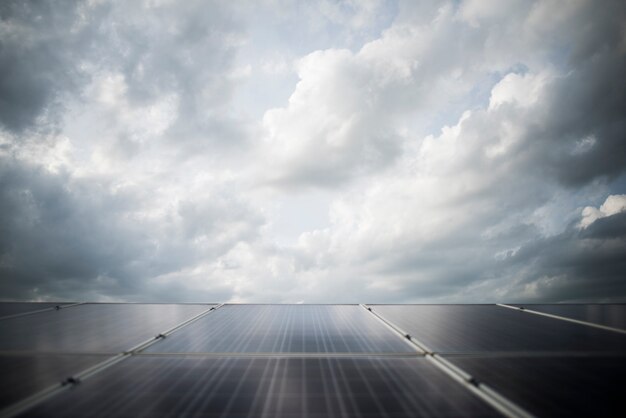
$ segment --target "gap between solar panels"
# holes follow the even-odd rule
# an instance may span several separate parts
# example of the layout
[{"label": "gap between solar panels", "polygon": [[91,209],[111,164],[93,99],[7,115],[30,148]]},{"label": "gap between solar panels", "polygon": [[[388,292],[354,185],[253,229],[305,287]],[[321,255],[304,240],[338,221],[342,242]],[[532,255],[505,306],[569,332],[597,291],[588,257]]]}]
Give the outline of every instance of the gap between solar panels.
[{"label": "gap between solar panels", "polygon": [[231,357],[232,358],[424,358],[425,354],[417,351],[414,353],[375,353],[367,352],[362,353],[314,352],[256,352],[252,353],[238,352],[165,352],[159,353],[147,352],[139,352],[133,353],[133,355],[143,357],[173,357],[177,356],[190,357],[217,358]]},{"label": "gap between solar panels", "polygon": [[498,303],[496,305],[501,307],[515,310],[528,313],[547,317],[564,321],[575,323],[592,327],[608,331],[616,332],[622,334],[626,334],[626,330],[621,329],[608,326],[571,318],[564,317],[559,315],[536,311],[528,308]]},{"label": "gap between solar panels", "polygon": [[85,302],[79,302],[81,303],[63,304],[59,304],[55,306],[47,308],[40,309],[32,311],[18,313],[4,316],[0,317],[0,320],[4,320],[11,319],[19,317],[27,316],[40,313],[42,312],[53,311],[69,308],[85,304]]},{"label": "gap between solar panels", "polygon": [[431,349],[425,344],[376,312],[371,307],[364,304],[359,305],[401,337],[412,344],[425,354],[425,358],[454,380],[461,384],[481,399],[493,407],[505,416],[513,418],[531,418],[533,415],[498,393],[487,385],[479,381],[469,374],[445,359]]},{"label": "gap between solar panels", "polygon": [[[167,337],[178,330],[203,317],[223,306],[224,304],[213,306],[193,317],[186,320],[146,341],[140,343],[127,350],[120,353],[68,378],[62,382],[51,386],[0,411],[0,418],[7,418],[14,417],[22,413],[48,399],[78,384],[82,381],[120,362],[129,358],[138,352]],[[80,305],[81,303],[66,306],[66,307]],[[46,308],[44,311],[50,310]],[[49,308],[53,310],[56,308]]]}]

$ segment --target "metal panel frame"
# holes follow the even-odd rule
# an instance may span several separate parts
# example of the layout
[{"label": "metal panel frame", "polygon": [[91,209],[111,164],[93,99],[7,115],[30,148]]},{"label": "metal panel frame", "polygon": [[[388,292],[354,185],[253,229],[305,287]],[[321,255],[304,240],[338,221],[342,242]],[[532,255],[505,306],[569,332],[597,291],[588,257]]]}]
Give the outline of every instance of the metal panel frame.
[{"label": "metal panel frame", "polygon": [[425,344],[409,334],[393,323],[385,318],[380,314],[374,311],[372,307],[362,304],[361,306],[381,321],[387,324],[397,335],[413,344],[420,350],[424,352],[426,359],[430,361],[448,376],[462,385],[470,391],[504,415],[511,418],[533,418],[532,414],[522,408],[498,393],[493,389],[479,381],[432,350]]},{"label": "metal panel frame", "polygon": [[600,329],[607,331],[615,332],[626,335],[626,330],[609,326],[594,323],[590,322],[567,317],[533,310],[525,307],[521,307],[505,304],[501,304],[499,303],[495,305],[505,308],[511,309],[528,313],[547,317],[560,320],[588,326]]}]

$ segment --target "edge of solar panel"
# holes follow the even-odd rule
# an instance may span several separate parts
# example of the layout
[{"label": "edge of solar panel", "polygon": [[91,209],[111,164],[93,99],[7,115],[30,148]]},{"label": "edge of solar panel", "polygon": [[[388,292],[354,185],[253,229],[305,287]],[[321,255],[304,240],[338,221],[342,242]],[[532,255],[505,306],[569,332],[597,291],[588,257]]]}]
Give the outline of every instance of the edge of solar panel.
[{"label": "edge of solar panel", "polygon": [[73,306],[77,304],[76,302],[21,302],[13,301],[1,302],[0,300],[0,320],[3,320],[15,317],[41,312],[58,309],[61,309]]},{"label": "edge of solar panel", "polygon": [[[530,312],[555,316],[575,321],[586,322],[584,323],[599,325],[609,330],[621,330],[626,332],[626,303],[594,303],[590,304],[576,303],[544,304],[508,304],[507,305]],[[570,308],[585,308],[584,312],[573,310]],[[598,312],[595,308],[604,309]],[[606,310],[614,310],[619,312],[611,312]]]}]

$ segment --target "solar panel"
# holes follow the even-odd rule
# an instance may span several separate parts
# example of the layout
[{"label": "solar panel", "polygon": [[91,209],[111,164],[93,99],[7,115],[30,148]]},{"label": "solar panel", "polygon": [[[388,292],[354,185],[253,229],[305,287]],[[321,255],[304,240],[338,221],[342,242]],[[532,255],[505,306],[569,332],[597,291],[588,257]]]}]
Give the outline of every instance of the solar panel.
[{"label": "solar panel", "polygon": [[626,304],[530,304],[526,305],[512,305],[541,312],[589,322],[626,330]]},{"label": "solar panel", "polygon": [[609,332],[587,326],[491,305],[371,305],[374,311],[378,313],[410,334],[436,352],[449,353],[494,352],[503,351],[626,351],[626,335]]},{"label": "solar panel", "polygon": [[[511,416],[525,417],[523,409],[537,415],[621,416],[626,406],[621,399],[626,372],[626,334],[493,305],[373,305],[374,314],[357,305],[225,305],[209,312],[210,304],[87,304],[0,320],[0,416],[19,416],[294,416],[323,417],[484,416],[499,415],[494,408]],[[449,360],[426,356],[384,321],[393,323]],[[152,345],[129,353],[130,349],[151,338]],[[71,376],[80,379],[62,387],[57,383]],[[160,339],[153,338],[175,326],[177,330]],[[484,382],[497,392],[491,392],[475,382]]]},{"label": "solar panel", "polygon": [[0,351],[77,352],[119,352],[127,349],[170,328],[187,319],[192,317],[209,308],[209,305],[141,304],[85,304],[55,311],[49,311],[0,321]]},{"label": "solar panel", "polygon": [[182,329],[170,337],[150,347],[145,351],[155,353],[218,352],[271,352],[275,353],[298,352],[310,353],[315,352],[355,352],[394,352],[405,353],[416,352],[415,348],[405,342],[379,320],[358,305],[227,305]]},{"label": "solar panel", "polygon": [[451,362],[468,372],[479,381],[487,384],[503,395],[537,416],[566,416],[597,417],[624,416],[626,409],[626,357],[583,357],[579,356],[523,357],[473,357],[460,356],[448,358]]},{"label": "solar panel", "polygon": [[171,417],[175,416],[232,417],[390,417],[499,416],[494,410],[456,382],[450,379],[423,358],[226,358],[147,356],[136,356],[109,369],[27,412],[26,417],[73,416],[130,416]]},{"label": "solar panel", "polygon": [[2,370],[2,376],[0,380],[0,408],[3,408],[50,386],[61,382],[67,378],[107,358],[106,356],[90,355],[69,355],[57,354],[51,355],[17,354],[9,355],[0,355],[0,370]]},{"label": "solar panel", "polygon": [[54,308],[56,306],[64,305],[61,303],[25,302],[0,302],[0,317],[2,317],[36,311],[44,309]]}]

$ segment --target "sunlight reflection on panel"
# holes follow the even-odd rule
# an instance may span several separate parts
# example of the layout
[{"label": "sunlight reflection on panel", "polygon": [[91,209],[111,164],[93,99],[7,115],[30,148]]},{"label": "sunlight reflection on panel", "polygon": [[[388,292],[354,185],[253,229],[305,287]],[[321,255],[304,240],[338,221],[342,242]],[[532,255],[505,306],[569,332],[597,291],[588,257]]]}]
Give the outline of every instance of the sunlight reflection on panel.
[{"label": "sunlight reflection on panel", "polygon": [[148,348],[147,352],[396,352],[415,352],[416,350],[392,332],[383,324],[361,307],[356,305],[227,305],[204,317],[164,340]]},{"label": "sunlight reflection on panel", "polygon": [[168,416],[291,417],[299,416],[318,417],[387,417],[500,416],[488,406],[460,385],[450,379],[424,359],[399,359],[364,358],[354,359],[321,358],[202,358],[136,356],[114,367],[28,412],[25,417],[54,416]]}]

